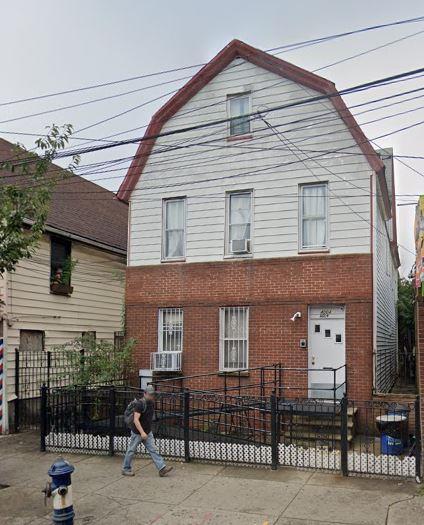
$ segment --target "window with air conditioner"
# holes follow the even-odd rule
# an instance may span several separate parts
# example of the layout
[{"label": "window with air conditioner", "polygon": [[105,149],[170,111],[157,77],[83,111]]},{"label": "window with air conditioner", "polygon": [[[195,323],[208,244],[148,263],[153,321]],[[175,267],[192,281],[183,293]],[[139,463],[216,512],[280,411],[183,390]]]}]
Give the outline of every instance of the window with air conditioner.
[{"label": "window with air conditioner", "polygon": [[220,309],[220,371],[235,371],[248,368],[249,311],[249,307],[224,307]]},{"label": "window with air conditioner", "polygon": [[186,229],[185,218],[186,198],[174,198],[172,199],[163,200],[163,231],[162,258],[165,260],[180,260],[185,258],[185,241]]},{"label": "window with air conditioner", "polygon": [[299,187],[299,246],[300,250],[322,250],[328,248],[328,183],[320,183],[318,184],[306,184]]},{"label": "window with air conditioner", "polygon": [[168,308],[159,310],[159,326],[158,349],[159,352],[181,352],[183,348],[183,312],[182,308]]},{"label": "window with air conditioner", "polygon": [[234,192],[227,194],[227,221],[226,244],[225,255],[245,255],[251,253],[252,206],[252,191]]},{"label": "window with air conditioner", "polygon": [[250,134],[251,130],[251,120],[250,116],[251,108],[251,97],[250,93],[240,93],[242,94],[230,95],[227,98],[227,113],[229,120],[229,136],[240,136]]}]

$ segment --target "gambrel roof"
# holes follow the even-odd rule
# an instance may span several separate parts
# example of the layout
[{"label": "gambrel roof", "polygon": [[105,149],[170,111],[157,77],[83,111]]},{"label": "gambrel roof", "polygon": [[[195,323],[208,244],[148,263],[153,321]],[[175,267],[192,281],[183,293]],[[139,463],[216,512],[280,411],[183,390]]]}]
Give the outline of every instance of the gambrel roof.
[{"label": "gambrel roof", "polygon": [[350,131],[352,136],[365,156],[371,168],[379,177],[387,215],[390,216],[390,205],[384,171],[384,165],[374,150],[337,91],[333,82],[328,80],[251,46],[239,40],[233,40],[199,71],[166,103],[153,116],[118,192],[117,197],[124,201],[128,201],[132,191],[135,187],[144,168],[155,142],[155,138],[159,135],[164,124],[171,118],[196,94],[236,58],[241,58],[257,66],[325,95],[331,95],[329,99]]}]

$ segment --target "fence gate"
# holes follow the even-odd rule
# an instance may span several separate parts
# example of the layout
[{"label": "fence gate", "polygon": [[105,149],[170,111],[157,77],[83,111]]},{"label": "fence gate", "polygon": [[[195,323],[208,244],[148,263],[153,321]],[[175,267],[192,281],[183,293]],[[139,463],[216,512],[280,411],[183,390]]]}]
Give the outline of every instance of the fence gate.
[{"label": "fence gate", "polygon": [[69,359],[64,351],[23,350],[15,349],[15,392],[16,398],[14,402],[13,428],[14,432],[27,429],[37,429],[40,425],[40,392],[43,384],[48,387],[65,386],[67,382],[71,369]]}]

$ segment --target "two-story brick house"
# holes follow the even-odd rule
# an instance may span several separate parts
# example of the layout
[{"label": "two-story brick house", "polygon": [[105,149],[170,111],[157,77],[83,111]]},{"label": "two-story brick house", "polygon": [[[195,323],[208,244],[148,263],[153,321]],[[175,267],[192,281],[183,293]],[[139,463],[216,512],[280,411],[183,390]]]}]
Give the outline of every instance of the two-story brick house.
[{"label": "two-story brick house", "polygon": [[[309,395],[317,395],[332,379],[313,370],[346,365],[349,395],[365,400],[375,392],[389,392],[396,374],[397,329],[396,322],[396,285],[399,262],[396,240],[395,198],[391,151],[377,155],[331,82],[236,40],[231,42],[178,92],[153,117],[117,196],[130,203],[130,220],[126,297],[127,334],[138,339],[136,358],[138,368],[156,371],[180,371],[185,375],[216,371],[227,372],[279,362],[285,366],[308,368]],[[343,367],[338,383],[346,380]]]}]

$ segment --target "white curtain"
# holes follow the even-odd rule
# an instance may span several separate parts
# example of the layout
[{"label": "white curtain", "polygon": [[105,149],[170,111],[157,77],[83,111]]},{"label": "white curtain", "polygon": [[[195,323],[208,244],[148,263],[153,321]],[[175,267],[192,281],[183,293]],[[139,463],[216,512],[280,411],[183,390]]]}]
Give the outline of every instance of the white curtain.
[{"label": "white curtain", "polygon": [[247,115],[249,114],[249,96],[245,96],[239,97],[230,98],[229,105],[230,103],[230,116],[233,120],[230,121],[230,135],[235,135],[246,134],[250,132],[250,119]]},{"label": "white curtain", "polygon": [[165,221],[165,255],[167,258],[184,257],[184,199],[180,199],[166,202]]},{"label": "white curtain", "polygon": [[234,240],[250,239],[251,207],[251,193],[246,193],[244,194],[234,194],[230,195],[229,231],[229,241]]},{"label": "white curtain", "polygon": [[302,248],[315,247],[325,247],[327,242],[327,194],[327,189],[326,185],[313,185],[309,186],[304,186],[302,192]]}]

